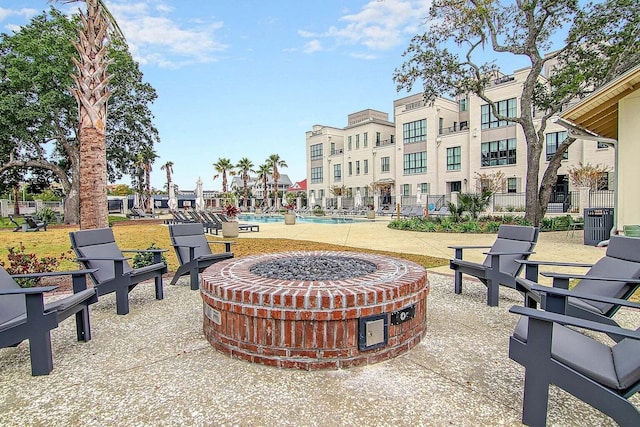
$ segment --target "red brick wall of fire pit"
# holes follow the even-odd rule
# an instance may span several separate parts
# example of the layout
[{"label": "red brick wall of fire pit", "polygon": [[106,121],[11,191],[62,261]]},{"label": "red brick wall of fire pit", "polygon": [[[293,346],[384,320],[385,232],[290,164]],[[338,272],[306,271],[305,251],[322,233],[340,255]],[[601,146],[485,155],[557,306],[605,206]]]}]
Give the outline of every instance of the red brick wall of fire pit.
[{"label": "red brick wall of fire pit", "polygon": [[[415,263],[385,256],[346,252],[291,252],[232,259],[214,264],[202,273],[201,292],[204,305],[204,333],[209,342],[219,351],[247,361],[285,368],[295,368],[308,370],[345,368],[378,362],[392,358],[407,351],[419,343],[426,332],[427,297],[429,290],[425,269]],[[296,281],[264,278],[248,271],[255,264],[283,257],[315,256],[316,255],[344,256],[373,262],[377,268],[373,273],[342,280]],[[372,350],[359,350],[359,318],[383,313],[388,314],[415,305],[415,315],[411,320],[395,325],[388,323],[388,340],[386,345]]]}]

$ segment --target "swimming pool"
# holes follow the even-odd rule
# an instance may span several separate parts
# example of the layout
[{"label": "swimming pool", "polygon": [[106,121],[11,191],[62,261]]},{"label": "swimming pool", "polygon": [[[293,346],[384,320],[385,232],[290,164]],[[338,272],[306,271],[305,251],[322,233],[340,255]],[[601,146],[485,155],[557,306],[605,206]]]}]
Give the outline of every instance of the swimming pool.
[{"label": "swimming pool", "polygon": [[[332,224],[339,224],[361,222],[368,222],[371,221],[363,218],[335,217],[328,217],[326,216],[322,217],[296,216],[296,222],[305,223]],[[248,222],[267,223],[284,223],[284,216],[280,215],[262,215],[242,214],[238,216],[239,220]]]}]

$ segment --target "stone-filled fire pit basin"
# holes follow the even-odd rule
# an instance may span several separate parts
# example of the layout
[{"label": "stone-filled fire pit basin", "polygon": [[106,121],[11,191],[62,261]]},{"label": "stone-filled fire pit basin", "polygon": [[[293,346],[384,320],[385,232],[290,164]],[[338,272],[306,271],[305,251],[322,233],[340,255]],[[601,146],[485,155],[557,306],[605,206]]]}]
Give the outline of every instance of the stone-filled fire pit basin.
[{"label": "stone-filled fire pit basin", "polygon": [[202,273],[201,292],[204,305],[204,333],[209,342],[218,350],[232,356],[252,362],[284,368],[314,369],[337,369],[374,363],[392,358],[407,351],[419,343],[426,332],[426,313],[429,288],[425,269],[415,263],[386,256],[353,252],[316,251],[267,254],[231,259],[214,264]]}]

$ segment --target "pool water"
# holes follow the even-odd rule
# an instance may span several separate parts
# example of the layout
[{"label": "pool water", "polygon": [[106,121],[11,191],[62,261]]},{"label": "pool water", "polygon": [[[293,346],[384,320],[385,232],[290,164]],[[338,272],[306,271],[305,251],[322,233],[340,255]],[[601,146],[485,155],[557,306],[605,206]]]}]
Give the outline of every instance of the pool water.
[{"label": "pool water", "polygon": [[[371,221],[363,218],[335,217],[296,216],[296,222],[305,223],[330,224],[338,224],[360,222],[368,222]],[[248,222],[265,223],[284,223],[284,216],[280,215],[262,215],[242,214],[238,216],[239,220]]]}]

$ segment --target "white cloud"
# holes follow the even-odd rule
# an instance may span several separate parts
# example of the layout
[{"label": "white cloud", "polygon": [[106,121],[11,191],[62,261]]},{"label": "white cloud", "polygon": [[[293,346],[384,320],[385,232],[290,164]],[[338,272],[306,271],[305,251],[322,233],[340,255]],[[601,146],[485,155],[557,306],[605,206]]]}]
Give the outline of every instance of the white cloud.
[{"label": "white cloud", "polygon": [[157,4],[148,0],[135,2],[109,2],[107,5],[116,19],[126,38],[134,58],[142,64],[151,64],[166,68],[173,68],[192,63],[202,63],[215,61],[217,52],[223,51],[228,47],[216,38],[215,32],[223,27],[223,22],[201,18],[197,21],[177,22],[170,14],[173,9],[169,6],[162,4]]},{"label": "white cloud", "polygon": [[4,20],[10,16],[21,16],[27,19],[31,18],[33,16],[37,13],[36,9],[27,8],[15,9],[6,9],[0,7],[0,21]]},{"label": "white cloud", "polygon": [[303,49],[303,52],[308,54],[316,52],[321,51],[323,50],[322,45],[320,41],[316,39],[315,39],[306,43]]},{"label": "white cloud", "polygon": [[[325,39],[333,40],[337,44],[361,45],[366,47],[370,50],[387,50],[406,42],[407,38],[417,33],[419,25],[423,23],[427,15],[428,9],[431,4],[432,0],[372,0],[356,13],[349,13],[345,10],[343,15],[339,20],[341,25],[332,26],[322,33],[315,33],[299,29],[298,34],[304,38]],[[370,55],[355,54],[354,57],[360,57],[364,59],[371,59]]]},{"label": "white cloud", "polygon": [[353,53],[349,55],[355,59],[372,60],[377,59],[377,56],[372,54],[358,53]]}]

